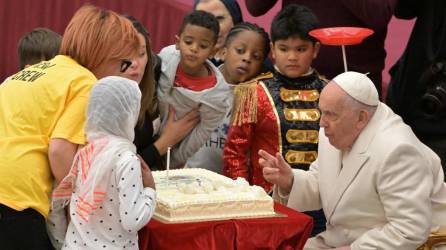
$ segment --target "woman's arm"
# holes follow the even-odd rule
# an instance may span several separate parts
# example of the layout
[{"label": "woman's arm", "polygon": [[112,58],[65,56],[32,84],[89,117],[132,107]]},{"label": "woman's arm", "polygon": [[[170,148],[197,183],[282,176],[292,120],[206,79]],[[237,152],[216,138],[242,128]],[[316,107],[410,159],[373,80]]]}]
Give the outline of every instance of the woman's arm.
[{"label": "woman's arm", "polygon": [[166,153],[167,147],[175,145],[180,141],[195,127],[199,120],[199,114],[197,110],[192,110],[180,119],[175,121],[173,118],[176,110],[172,109],[168,115],[169,117],[166,124],[166,128],[158,139],[153,138],[153,127],[151,119],[147,118],[142,127],[135,128],[135,144],[138,149],[138,153],[144,160],[152,170],[161,168],[163,164],[162,159],[162,155]]},{"label": "woman's arm", "polygon": [[48,154],[48,158],[50,163],[50,167],[53,175],[57,184],[69,173],[72,163],[74,157],[76,153],[77,149],[79,145],[71,142],[65,139],[58,138],[50,139]]},{"label": "woman's arm", "polygon": [[193,109],[187,113],[179,120],[175,120],[175,109],[170,106],[166,125],[160,137],[154,144],[154,147],[158,150],[159,155],[163,155],[167,152],[167,148],[175,145],[188,135],[196,126],[200,120],[200,116],[198,107]]}]

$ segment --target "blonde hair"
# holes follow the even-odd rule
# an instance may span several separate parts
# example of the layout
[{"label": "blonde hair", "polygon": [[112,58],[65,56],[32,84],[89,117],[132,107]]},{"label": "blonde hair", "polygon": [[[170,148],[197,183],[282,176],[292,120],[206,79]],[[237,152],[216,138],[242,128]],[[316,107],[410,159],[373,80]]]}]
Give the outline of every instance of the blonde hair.
[{"label": "blonde hair", "polygon": [[105,62],[111,60],[128,58],[137,51],[139,45],[139,41],[137,36],[137,32],[130,21],[124,17],[112,11],[103,9],[90,5],[85,5],[78,10],[74,15],[68,25],[63,36],[60,52],[60,54],[69,56],[83,66],[92,71],[96,69]]}]

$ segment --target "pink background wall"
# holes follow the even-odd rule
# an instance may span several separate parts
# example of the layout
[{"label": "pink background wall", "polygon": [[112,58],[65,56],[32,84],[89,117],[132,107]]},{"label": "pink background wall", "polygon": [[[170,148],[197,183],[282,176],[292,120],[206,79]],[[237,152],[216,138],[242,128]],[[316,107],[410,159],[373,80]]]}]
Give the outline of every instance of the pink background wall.
[{"label": "pink background wall", "polygon": [[[68,1],[52,0],[17,0],[13,1],[0,1],[0,32],[1,36],[0,43],[0,53],[2,57],[0,65],[0,80],[18,71],[17,48],[17,42],[24,33],[38,27],[47,27],[63,34],[66,25],[74,13],[79,7],[88,2],[120,13],[133,15],[141,21],[147,28],[151,35],[152,44],[155,51],[169,44],[173,43],[175,35],[185,13],[191,11],[193,0],[72,0]],[[405,21],[393,19],[389,25],[388,37],[386,41],[386,47],[388,55],[386,61],[386,68],[383,72],[383,82],[388,83],[389,79],[388,70],[400,56],[404,49],[414,21]],[[251,16],[246,9],[244,0],[238,0],[245,20],[256,23],[269,31],[271,21],[273,17],[280,9],[282,1],[280,0],[266,15],[256,18]]]},{"label": "pink background wall", "polygon": [[[390,75],[388,73],[388,71],[394,63],[398,60],[400,56],[403,52],[407,43],[414,21],[412,20],[409,21],[392,18],[389,24],[387,38],[385,44],[387,55],[385,63],[385,68],[382,73],[383,79],[383,88],[384,94],[388,83],[389,83],[390,79]],[[244,0],[238,0],[240,5],[243,13],[244,20],[255,23],[261,26],[269,32],[271,22],[274,16],[280,9],[282,4],[282,0],[279,0],[277,4],[267,13],[260,17],[254,17],[250,15],[246,8]],[[175,0],[178,2],[191,5],[192,0]]]}]

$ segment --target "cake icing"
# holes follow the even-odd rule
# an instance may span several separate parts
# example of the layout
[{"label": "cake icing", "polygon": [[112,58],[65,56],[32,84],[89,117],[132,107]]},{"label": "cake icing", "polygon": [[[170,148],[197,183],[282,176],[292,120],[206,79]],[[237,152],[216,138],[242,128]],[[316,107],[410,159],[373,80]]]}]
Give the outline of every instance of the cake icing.
[{"label": "cake icing", "polygon": [[156,184],[157,198],[157,206],[154,216],[172,222],[220,219],[250,217],[265,217],[275,215],[273,206],[274,206],[272,198],[260,186],[250,186],[246,180],[242,178],[234,180],[216,173],[203,169],[195,169],[177,169],[169,171],[169,180],[167,180],[167,171],[154,171],[153,174]]}]

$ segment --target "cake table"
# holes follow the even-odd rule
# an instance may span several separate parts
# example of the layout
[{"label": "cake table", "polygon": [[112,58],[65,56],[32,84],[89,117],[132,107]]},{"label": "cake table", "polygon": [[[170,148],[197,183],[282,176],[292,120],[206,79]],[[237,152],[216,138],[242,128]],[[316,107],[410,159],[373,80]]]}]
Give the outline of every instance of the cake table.
[{"label": "cake table", "polygon": [[139,246],[141,250],[155,249],[157,250],[170,249],[195,250],[202,249],[211,250],[224,249],[224,250],[237,249],[302,249],[311,232],[313,225],[312,218],[278,203],[274,203],[276,213],[285,214],[285,217],[279,217],[248,219],[234,219],[213,221],[182,223],[176,223],[166,224],[153,219],[143,228],[139,232]]}]

